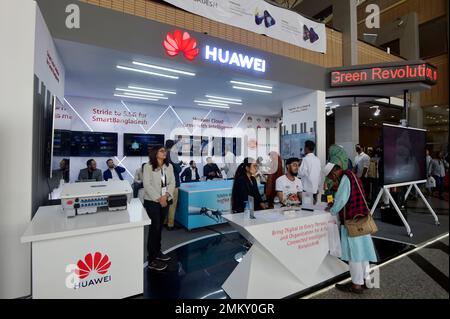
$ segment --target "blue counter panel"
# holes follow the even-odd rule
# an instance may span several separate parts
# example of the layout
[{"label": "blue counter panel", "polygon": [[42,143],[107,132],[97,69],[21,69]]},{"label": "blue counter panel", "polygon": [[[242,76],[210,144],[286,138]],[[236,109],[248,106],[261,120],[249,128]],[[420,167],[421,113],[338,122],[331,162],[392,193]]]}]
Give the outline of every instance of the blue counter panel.
[{"label": "blue counter panel", "polygon": [[[225,223],[226,221],[220,216],[223,214],[229,214],[231,209],[231,196],[233,180],[221,180],[219,181],[212,181],[192,183],[185,183],[180,185],[179,192],[178,205],[176,213],[176,221],[189,230],[197,228]],[[260,191],[263,192],[264,186],[260,185]]]}]

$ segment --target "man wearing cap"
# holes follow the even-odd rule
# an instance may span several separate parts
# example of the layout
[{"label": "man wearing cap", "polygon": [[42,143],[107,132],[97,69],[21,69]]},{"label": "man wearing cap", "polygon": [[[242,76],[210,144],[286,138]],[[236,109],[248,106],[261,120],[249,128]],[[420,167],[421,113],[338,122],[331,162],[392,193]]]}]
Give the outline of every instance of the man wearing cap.
[{"label": "man wearing cap", "polygon": [[350,237],[344,222],[344,216],[348,220],[359,214],[368,214],[370,213],[365,203],[364,192],[361,181],[352,171],[348,170],[344,171],[341,167],[332,163],[328,163],[324,169],[324,175],[328,177],[333,183],[333,187],[336,192],[333,201],[327,209],[334,216],[339,215],[341,240],[342,260],[348,261],[349,265],[352,282],[344,285],[336,284],[336,288],[342,291],[360,294],[363,293],[363,287],[368,276],[369,272],[369,262],[376,262],[377,258],[374,246],[370,235],[354,237]]}]

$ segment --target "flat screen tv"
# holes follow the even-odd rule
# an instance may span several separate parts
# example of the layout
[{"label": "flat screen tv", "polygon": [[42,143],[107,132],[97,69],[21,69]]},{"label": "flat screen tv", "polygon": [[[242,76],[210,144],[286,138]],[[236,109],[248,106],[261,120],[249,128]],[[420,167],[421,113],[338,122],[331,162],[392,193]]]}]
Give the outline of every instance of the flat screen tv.
[{"label": "flat screen tv", "polygon": [[71,131],[71,157],[104,157],[117,156],[117,146],[118,134],[116,133],[95,132],[77,131]]},{"label": "flat screen tv", "polygon": [[426,170],[426,131],[421,129],[409,128],[384,124],[382,129],[383,151],[383,182],[384,186],[397,184],[417,182],[426,182],[427,177]]},{"label": "flat screen tv", "polygon": [[124,136],[124,145],[123,143],[124,156],[148,156],[148,148],[152,146],[160,145],[164,145],[165,140],[165,136],[162,134],[133,134],[125,133]]},{"label": "flat screen tv", "polygon": [[66,157],[70,157],[71,155],[71,131],[69,130],[60,130],[56,129],[58,130],[54,130],[53,145],[53,156]]}]

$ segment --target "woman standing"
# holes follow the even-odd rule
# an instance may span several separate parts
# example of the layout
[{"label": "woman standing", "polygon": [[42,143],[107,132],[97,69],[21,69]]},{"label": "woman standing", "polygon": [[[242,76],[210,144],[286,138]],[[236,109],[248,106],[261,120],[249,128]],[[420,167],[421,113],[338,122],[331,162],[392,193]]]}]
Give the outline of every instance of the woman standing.
[{"label": "woman standing", "polygon": [[329,210],[333,216],[339,215],[339,219],[341,224],[341,243],[342,255],[341,259],[349,262],[350,273],[352,282],[344,285],[336,284],[336,288],[342,291],[360,294],[363,293],[363,287],[369,275],[369,262],[376,262],[377,258],[374,246],[370,235],[366,235],[355,237],[350,237],[344,222],[358,215],[365,215],[370,214],[369,210],[365,202],[364,191],[360,179],[350,170],[345,171],[339,166],[329,162],[324,169],[324,173],[333,183],[336,191],[333,203]]},{"label": "woman standing", "polygon": [[243,163],[238,166],[234,179],[231,198],[232,210],[233,213],[240,213],[244,212],[246,203],[248,200],[248,196],[252,196],[254,199],[254,211],[266,209],[260,194],[258,187],[257,182],[254,176],[257,171],[257,165],[255,161],[250,158],[245,158]]},{"label": "woman standing", "polygon": [[148,237],[147,247],[148,253],[148,268],[154,270],[161,271],[167,268],[166,262],[172,259],[161,252],[161,237],[164,221],[168,213],[169,207],[173,200],[173,196],[175,189],[175,179],[172,165],[169,163],[164,146],[160,145],[152,148],[149,153],[150,162],[145,165],[143,177],[144,193],[144,206],[151,221]]}]

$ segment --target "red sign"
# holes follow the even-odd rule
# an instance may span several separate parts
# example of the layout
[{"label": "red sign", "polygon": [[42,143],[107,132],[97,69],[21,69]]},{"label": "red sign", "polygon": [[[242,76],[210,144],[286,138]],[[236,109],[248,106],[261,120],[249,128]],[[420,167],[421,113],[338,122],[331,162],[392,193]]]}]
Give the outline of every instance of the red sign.
[{"label": "red sign", "polygon": [[93,257],[91,253],[90,253],[85,256],[84,261],[80,259],[77,263],[78,268],[76,271],[76,275],[81,279],[88,277],[91,272],[95,271],[99,274],[103,275],[107,273],[111,265],[111,260],[110,262],[107,254],[103,255],[99,252],[96,252]]},{"label": "red sign", "polygon": [[180,30],[176,30],[172,33],[168,33],[163,43],[164,49],[165,47],[166,53],[170,56],[176,56],[181,52],[187,60],[192,61],[196,58],[199,53],[199,50],[197,46],[197,40],[191,37],[188,32],[184,32]]},{"label": "red sign", "polygon": [[432,85],[436,83],[437,79],[437,71],[435,67],[426,63],[420,64],[380,67],[374,67],[361,69],[341,70],[331,71],[331,87],[340,87],[366,85],[381,84],[389,84],[413,82],[421,82]]}]

